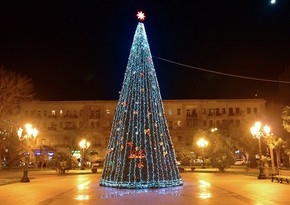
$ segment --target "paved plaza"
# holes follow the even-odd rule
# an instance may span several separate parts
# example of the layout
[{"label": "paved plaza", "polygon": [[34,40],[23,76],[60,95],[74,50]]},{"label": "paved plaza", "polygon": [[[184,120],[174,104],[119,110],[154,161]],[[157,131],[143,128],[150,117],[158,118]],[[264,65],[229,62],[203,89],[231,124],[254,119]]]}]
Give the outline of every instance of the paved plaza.
[{"label": "paved plaza", "polygon": [[[88,170],[81,171],[77,170],[63,175],[57,175],[52,171],[31,171],[29,174],[31,182],[28,183],[13,182],[0,186],[1,204],[10,205],[18,204],[25,205],[58,205],[73,204],[124,205],[130,205],[134,204],[143,205],[167,205],[171,204],[192,205],[204,204],[241,205],[249,204],[258,205],[274,205],[272,204],[286,205],[290,204],[290,199],[288,195],[290,192],[290,185],[286,183],[281,184],[276,182],[271,182],[271,179],[262,180],[258,180],[256,176],[252,176],[241,174],[228,173],[196,172],[190,172],[182,173],[182,178],[184,182],[183,186],[159,189],[121,189],[100,187],[99,184],[101,173],[93,174]],[[21,177],[21,172],[10,173],[11,178]],[[6,172],[2,172],[2,178]],[[6,179],[10,175],[6,173]]]}]

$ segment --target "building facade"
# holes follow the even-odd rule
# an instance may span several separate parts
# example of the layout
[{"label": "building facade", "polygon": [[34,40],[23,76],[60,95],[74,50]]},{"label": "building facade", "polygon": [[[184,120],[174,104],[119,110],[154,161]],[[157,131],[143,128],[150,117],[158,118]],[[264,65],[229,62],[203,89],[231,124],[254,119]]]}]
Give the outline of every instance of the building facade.
[{"label": "building facade", "polygon": [[[116,107],[118,102],[116,101],[33,101],[35,102],[26,103],[21,106],[21,112],[19,116],[19,120],[21,124],[30,123],[37,128],[39,132],[35,142],[32,147],[35,151],[46,148],[54,152],[60,151],[70,153],[75,150],[80,150],[79,143],[83,138],[91,143],[90,150],[95,150],[102,156],[104,156],[109,138]],[[207,100],[190,99],[186,100],[164,100],[163,103],[168,125],[176,152],[188,150],[192,144],[194,133],[199,129],[206,129],[215,127],[226,126],[233,124],[238,126],[244,120],[255,120],[257,116],[264,115],[266,101],[262,99],[227,99]]]}]

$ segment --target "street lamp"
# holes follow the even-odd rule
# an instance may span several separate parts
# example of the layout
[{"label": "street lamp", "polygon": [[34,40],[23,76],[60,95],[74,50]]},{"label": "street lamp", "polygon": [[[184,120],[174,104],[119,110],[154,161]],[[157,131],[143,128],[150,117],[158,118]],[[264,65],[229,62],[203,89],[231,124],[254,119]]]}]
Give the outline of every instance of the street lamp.
[{"label": "street lamp", "polygon": [[262,130],[262,123],[258,121],[250,128],[251,133],[254,138],[258,139],[259,147],[259,172],[258,179],[267,179],[267,178],[264,172],[264,164],[262,160],[261,140],[261,137],[267,138],[270,134],[270,127],[266,125],[265,125]]},{"label": "street lamp", "polygon": [[87,150],[90,146],[90,142],[89,142],[84,139],[80,141],[79,144],[80,148],[82,148],[81,163],[81,170],[84,170],[85,168],[84,160],[85,156],[85,150]]},{"label": "street lamp", "polygon": [[30,180],[28,176],[28,162],[29,164],[28,157],[28,142],[30,141],[34,141],[37,135],[38,135],[38,131],[36,128],[32,128],[32,125],[30,124],[25,124],[25,129],[24,131],[21,127],[17,130],[17,134],[18,136],[20,141],[21,141],[25,140],[26,142],[25,158],[25,164],[23,167],[23,174],[22,178],[20,182],[30,182]]},{"label": "street lamp", "polygon": [[203,138],[202,138],[197,141],[197,145],[202,149],[202,157],[203,161],[202,168],[205,168],[205,162],[204,147],[205,149],[208,145],[208,141]]}]

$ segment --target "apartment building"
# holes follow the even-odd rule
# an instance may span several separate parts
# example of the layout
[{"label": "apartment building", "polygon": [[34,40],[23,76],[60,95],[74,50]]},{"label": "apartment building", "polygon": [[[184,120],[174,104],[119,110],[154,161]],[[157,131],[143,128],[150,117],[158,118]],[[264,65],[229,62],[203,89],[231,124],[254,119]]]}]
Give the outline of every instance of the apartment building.
[{"label": "apartment building", "polygon": [[[88,140],[91,144],[89,149],[97,151],[100,155],[104,155],[110,135],[111,127],[114,117],[117,101],[105,101],[99,100],[97,101],[36,101],[28,103],[22,105],[19,119],[21,124],[30,123],[37,128],[39,132],[33,147],[35,153],[39,152],[40,149],[52,152],[62,151],[70,153],[74,150],[80,150],[79,143],[82,139]],[[205,129],[233,124],[238,126],[242,120],[255,120],[257,116],[262,115],[265,110],[265,100],[261,99],[212,99],[207,100],[203,99],[188,99],[184,100],[163,100],[165,114],[171,135],[176,151],[181,151],[190,148],[194,134],[198,129]]]}]

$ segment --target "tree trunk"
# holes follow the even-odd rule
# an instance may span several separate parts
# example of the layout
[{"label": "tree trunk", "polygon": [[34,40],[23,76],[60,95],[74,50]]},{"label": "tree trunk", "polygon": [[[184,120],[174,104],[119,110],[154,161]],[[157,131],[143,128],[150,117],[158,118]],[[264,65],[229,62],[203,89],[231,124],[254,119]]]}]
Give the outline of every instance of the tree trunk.
[{"label": "tree trunk", "polygon": [[275,167],[274,156],[273,152],[273,148],[269,146],[271,160],[272,174],[276,173]]},{"label": "tree trunk", "polygon": [[277,168],[280,169],[281,167],[281,162],[280,153],[280,149],[275,149],[276,153],[277,160],[276,158],[277,166]]}]

